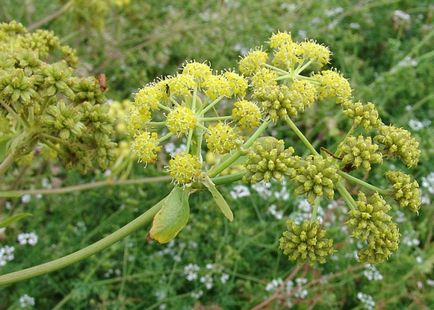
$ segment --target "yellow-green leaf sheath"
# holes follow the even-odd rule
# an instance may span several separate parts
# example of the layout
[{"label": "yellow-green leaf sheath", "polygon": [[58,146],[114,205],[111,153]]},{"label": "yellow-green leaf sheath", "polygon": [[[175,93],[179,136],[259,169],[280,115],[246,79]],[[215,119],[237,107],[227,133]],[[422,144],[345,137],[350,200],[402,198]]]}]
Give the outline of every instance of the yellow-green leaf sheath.
[{"label": "yellow-green leaf sheath", "polygon": [[189,193],[180,187],[175,187],[169,195],[165,199],[161,201],[162,207],[160,211],[155,215],[150,232],[150,237],[160,243],[166,243],[174,239],[179,232],[184,228],[188,221],[190,212],[188,199]]}]

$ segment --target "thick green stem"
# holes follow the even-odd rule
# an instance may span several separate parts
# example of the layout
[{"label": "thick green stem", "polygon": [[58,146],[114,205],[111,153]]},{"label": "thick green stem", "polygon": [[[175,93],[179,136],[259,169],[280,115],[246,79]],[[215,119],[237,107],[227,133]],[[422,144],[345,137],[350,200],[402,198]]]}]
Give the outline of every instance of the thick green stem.
[{"label": "thick green stem", "polygon": [[274,66],[268,64],[264,64],[265,67],[275,70],[281,73],[286,75],[290,73],[289,72]]},{"label": "thick green stem", "polygon": [[308,140],[304,135],[298,128],[295,124],[289,117],[285,117],[285,121],[289,127],[298,137],[309,150],[313,155],[319,155],[319,154]]},{"label": "thick green stem", "polygon": [[108,236],[84,248],[73,253],[58,259],[19,271],[6,274],[0,276],[0,285],[6,285],[28,279],[55,271],[63,268],[80,261],[101,251],[129,235],[143,226],[150,222],[162,206],[161,201],[132,221]]},{"label": "thick green stem", "polygon": [[245,171],[241,172],[240,172],[233,174],[222,176],[216,177],[211,179],[214,184],[217,185],[229,184],[240,180],[243,178],[246,173]]},{"label": "thick green stem", "polygon": [[387,195],[389,194],[389,190],[380,188],[364,181],[357,178],[349,174],[342,171],[339,171],[338,174],[349,181],[353,182],[362,186],[368,189],[379,193],[383,195]]},{"label": "thick green stem", "polygon": [[215,100],[212,102],[201,111],[201,115],[205,115],[206,111],[207,112],[219,102],[223,99],[222,95],[221,97],[219,97]]},{"label": "thick green stem", "polygon": [[165,141],[170,138],[173,134],[170,132],[165,135],[158,139],[158,143],[161,143]]},{"label": "thick green stem", "polygon": [[349,207],[352,209],[356,209],[357,206],[355,201],[351,195],[347,190],[341,181],[336,186],[337,189],[340,194],[348,206]]},{"label": "thick green stem", "polygon": [[266,129],[271,121],[269,120],[265,120],[261,125],[255,132],[243,145],[241,149],[236,151],[233,153],[223,161],[220,165],[216,166],[209,171],[208,171],[207,175],[210,177],[214,177],[216,176],[224,170],[231,165],[241,156],[242,156],[245,151],[242,149],[245,149],[251,146],[254,142]]},{"label": "thick green stem", "polygon": [[211,121],[228,120],[232,119],[232,116],[220,116],[218,117],[212,117],[200,118],[200,120],[206,122]]},{"label": "thick green stem", "polygon": [[340,151],[339,153],[339,145],[343,145],[345,143],[349,136],[351,136],[355,129],[357,127],[355,123],[353,121],[353,123],[350,129],[347,133],[344,138],[338,145],[338,149],[337,151],[336,149],[335,156],[339,157],[341,153]]}]

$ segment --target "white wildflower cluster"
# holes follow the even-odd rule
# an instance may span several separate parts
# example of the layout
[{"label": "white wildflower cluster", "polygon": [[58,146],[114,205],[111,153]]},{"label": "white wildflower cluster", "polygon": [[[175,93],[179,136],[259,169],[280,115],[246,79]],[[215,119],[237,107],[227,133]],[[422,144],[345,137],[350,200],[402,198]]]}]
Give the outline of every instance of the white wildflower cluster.
[{"label": "white wildflower cluster", "polygon": [[404,212],[400,211],[401,210],[396,210],[393,217],[397,223],[404,223],[407,219]]},{"label": "white wildflower cluster", "polygon": [[409,127],[413,130],[415,131],[419,131],[429,126],[430,126],[431,122],[430,120],[423,120],[423,121],[416,119],[410,119],[408,123]]},{"label": "white wildflower cluster", "polygon": [[278,288],[283,284],[283,280],[280,278],[275,278],[277,279],[273,279],[268,283],[266,284],[265,289],[268,292],[272,292],[276,290]]},{"label": "white wildflower cluster", "polygon": [[19,299],[19,304],[20,308],[29,308],[34,306],[35,304],[35,299],[32,297],[26,294],[24,295],[22,295]]},{"label": "white wildflower cluster", "polygon": [[364,309],[369,310],[373,310],[375,307],[375,302],[372,296],[366,294],[361,292],[358,292],[357,294],[357,298],[361,301],[364,308]]},{"label": "white wildflower cluster", "polygon": [[17,237],[18,243],[21,245],[29,245],[33,246],[37,244],[38,240],[38,236],[33,232],[29,232],[31,233],[20,233]]},{"label": "white wildflower cluster", "polygon": [[172,157],[182,152],[186,151],[187,147],[186,144],[182,144],[177,147],[174,143],[170,142],[166,144],[165,145],[164,147],[166,152],[172,156]]},{"label": "white wildflower cluster", "polygon": [[5,246],[0,248],[0,267],[3,266],[7,265],[6,264],[14,259],[14,254],[15,248],[11,246]]},{"label": "white wildflower cluster", "polygon": [[266,182],[261,182],[251,185],[252,189],[256,191],[262,199],[267,199],[271,197],[272,197],[271,184],[272,183]]},{"label": "white wildflower cluster", "polygon": [[240,184],[233,187],[230,193],[231,197],[234,199],[236,199],[250,196],[250,191],[248,187]]},{"label": "white wildflower cluster", "polygon": [[419,246],[420,242],[420,240],[416,238],[415,233],[416,232],[407,232],[402,239],[402,243],[410,247],[415,247]]},{"label": "white wildflower cluster", "polygon": [[334,7],[336,8],[332,8],[325,11],[325,15],[328,17],[332,17],[342,13],[344,12],[344,9],[341,7]]},{"label": "white wildflower cluster", "polygon": [[120,269],[118,268],[115,269],[111,268],[109,269],[104,273],[104,277],[109,278],[113,276],[121,276],[122,273]]},{"label": "white wildflower cluster", "polygon": [[376,267],[370,264],[365,264],[365,268],[363,272],[363,275],[370,281],[381,281],[383,278],[382,274],[379,271]]},{"label": "white wildflower cluster", "polygon": [[199,299],[203,296],[203,292],[202,290],[199,290],[191,292],[191,297],[194,299]]},{"label": "white wildflower cluster", "polygon": [[277,205],[276,204],[272,204],[268,207],[267,212],[270,214],[275,218],[278,220],[280,220],[282,219],[284,214],[283,211],[277,209]]},{"label": "white wildflower cluster", "polygon": [[422,178],[422,187],[426,189],[430,194],[434,194],[434,172],[430,172],[427,176],[423,177]]},{"label": "white wildflower cluster", "polygon": [[[298,204],[295,212],[292,212],[290,216],[289,217],[297,224],[299,224],[303,222],[303,221],[310,220],[313,206],[305,199],[300,199],[302,200],[298,200]],[[324,215],[324,211],[322,207],[318,205],[317,218],[320,222],[321,223],[323,223]]]},{"label": "white wildflower cluster", "polygon": [[[296,286],[294,288],[294,285],[292,289],[294,292],[294,296],[299,299],[303,299],[307,297],[308,293],[307,289],[303,288],[303,285],[307,284],[307,279],[305,278],[299,278],[295,279]],[[288,289],[288,286],[287,287]]]},{"label": "white wildflower cluster", "polygon": [[[184,274],[187,280],[191,282],[197,280],[208,290],[212,289],[214,286],[216,281],[220,281],[220,283],[225,284],[229,280],[230,276],[222,271],[222,266],[215,264],[207,263],[203,269],[199,265],[190,263],[184,267]],[[199,292],[192,292],[192,295],[197,293]],[[197,299],[201,297],[195,298]]]}]

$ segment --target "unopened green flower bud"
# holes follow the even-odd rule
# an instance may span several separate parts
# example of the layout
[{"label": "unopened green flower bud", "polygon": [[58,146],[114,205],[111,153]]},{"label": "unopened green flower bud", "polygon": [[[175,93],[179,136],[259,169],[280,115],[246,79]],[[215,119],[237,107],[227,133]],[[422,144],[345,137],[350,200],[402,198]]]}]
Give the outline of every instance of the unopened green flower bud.
[{"label": "unopened green flower bud", "polygon": [[317,197],[325,196],[330,199],[332,199],[334,195],[334,186],[340,180],[340,176],[337,173],[338,169],[333,159],[329,157],[325,158],[319,155],[310,155],[305,159],[298,160],[296,164],[296,176],[294,179],[299,185],[295,190],[297,194],[304,194],[312,205]]},{"label": "unopened green flower bud", "polygon": [[285,148],[283,140],[278,140],[273,137],[262,137],[255,142],[249,151],[247,162],[244,164],[247,170],[247,174],[244,179],[254,184],[263,180],[267,182],[273,178],[279,181],[281,181],[285,175],[293,178],[295,171],[293,167],[295,159],[292,155],[294,153],[294,149],[290,147],[286,149]]},{"label": "unopened green flower bud", "polygon": [[377,143],[384,145],[386,154],[393,156],[398,156],[403,162],[406,166],[411,167],[416,166],[419,160],[420,155],[419,142],[415,138],[411,136],[410,132],[402,128],[399,128],[392,125],[388,126],[384,125],[379,128],[380,133],[374,138]]},{"label": "unopened green flower bud", "polygon": [[378,234],[372,234],[368,237],[367,242],[367,246],[359,251],[358,254],[360,262],[366,263],[375,264],[381,263],[388,259],[393,252],[397,251],[399,244],[399,240],[400,236],[398,228],[395,223],[389,223],[385,229]]},{"label": "unopened green flower bud", "polygon": [[311,264],[318,262],[322,264],[326,262],[326,257],[330,255],[334,252],[333,245],[333,240],[326,238],[326,231],[323,229],[318,221],[304,221],[299,225],[288,219],[287,224],[288,230],[283,233],[280,239],[280,248],[286,256],[287,254],[290,261],[307,262]]},{"label": "unopened green flower bud", "polygon": [[419,184],[410,176],[398,171],[390,171],[386,173],[386,177],[392,185],[393,189],[393,197],[398,203],[401,207],[410,209],[412,212],[416,212],[420,209],[421,203],[421,193],[419,188]]},{"label": "unopened green flower bud", "polygon": [[376,144],[372,143],[371,137],[364,137],[360,134],[358,137],[352,136],[347,137],[338,147],[338,152],[342,158],[342,162],[346,165],[352,164],[351,165],[356,168],[362,167],[365,171],[369,171],[371,168],[371,164],[381,164],[383,160],[382,159],[382,154],[378,152],[379,148]]},{"label": "unopened green flower bud", "polygon": [[361,191],[358,195],[358,199],[356,203],[356,209],[353,209],[348,212],[348,218],[347,224],[352,228],[352,237],[365,241],[372,235],[378,235],[387,230],[388,226],[392,219],[387,213],[389,212],[391,208],[381,196],[377,192],[368,198]]},{"label": "unopened green flower bud", "polygon": [[352,101],[347,101],[343,104],[344,108],[343,112],[345,115],[353,120],[356,125],[362,125],[366,129],[378,128],[381,124],[381,120],[378,112],[374,104],[370,102],[366,104],[362,104],[361,102],[357,102],[353,103]]}]

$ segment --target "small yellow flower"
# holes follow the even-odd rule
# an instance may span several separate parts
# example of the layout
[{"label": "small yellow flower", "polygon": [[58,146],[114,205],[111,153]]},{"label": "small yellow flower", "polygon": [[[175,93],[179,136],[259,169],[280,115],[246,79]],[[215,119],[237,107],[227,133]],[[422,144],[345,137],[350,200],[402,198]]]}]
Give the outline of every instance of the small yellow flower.
[{"label": "small yellow flower", "polygon": [[208,131],[205,137],[209,150],[218,154],[223,154],[227,153],[236,148],[238,144],[242,142],[239,137],[235,129],[228,125],[223,123],[218,123],[215,125],[208,127]]},{"label": "small yellow flower", "polygon": [[232,93],[231,87],[228,81],[224,76],[220,75],[211,75],[205,80],[203,84],[204,92],[211,100],[214,100],[222,96],[227,97],[231,97]]},{"label": "small yellow flower", "polygon": [[246,76],[251,76],[255,74],[255,72],[265,64],[268,58],[268,54],[265,52],[261,50],[252,50],[244,57],[240,60],[239,65],[239,69],[242,74]]},{"label": "small yellow flower", "polygon": [[335,98],[336,102],[341,104],[345,102],[350,98],[352,90],[348,81],[342,75],[335,71],[331,70],[325,70],[320,73],[313,76],[314,79],[320,83],[318,94],[319,99],[322,100],[329,98]]},{"label": "small yellow flower", "polygon": [[184,74],[179,74],[167,80],[166,81],[170,95],[172,95],[182,97],[187,97],[192,93],[190,92],[197,87],[194,77],[192,75]]},{"label": "small yellow flower", "polygon": [[295,80],[291,86],[291,97],[292,105],[302,107],[301,110],[311,106],[315,101],[317,97],[317,93],[316,89],[314,85],[308,81],[302,80]]},{"label": "small yellow flower", "polygon": [[252,86],[256,89],[262,88],[264,87],[277,85],[276,77],[277,78],[278,77],[277,73],[266,68],[260,68],[255,74],[252,78],[251,80]]},{"label": "small yellow flower", "polygon": [[153,85],[149,85],[139,90],[139,92],[135,95],[134,102],[136,105],[141,106],[147,106],[152,110],[158,109],[158,104],[164,97],[164,91],[161,90],[161,88],[154,84]]},{"label": "small yellow flower", "polygon": [[272,60],[272,64],[277,67],[287,70],[294,69],[297,64],[301,63],[301,58],[299,57],[300,51],[300,46],[295,43],[288,43],[280,46],[279,49],[274,52],[274,56]]},{"label": "small yellow flower", "polygon": [[159,146],[158,138],[157,133],[153,132],[152,133],[145,131],[135,136],[131,147],[132,147],[133,152],[138,158],[139,162],[143,162],[146,164],[155,162],[157,158],[157,153],[161,150],[161,146]]},{"label": "small yellow flower", "polygon": [[226,71],[223,75],[227,80],[231,89],[233,97],[234,96],[241,97],[245,96],[248,85],[247,81],[241,76],[238,74],[230,71]]},{"label": "small yellow flower", "polygon": [[312,68],[319,69],[330,61],[330,57],[331,53],[327,47],[317,43],[313,41],[306,41],[299,44],[300,48],[300,55],[306,60],[312,60]]},{"label": "small yellow flower", "polygon": [[190,129],[195,129],[197,122],[197,118],[193,111],[186,107],[182,106],[178,106],[167,115],[166,121],[166,125],[170,132],[179,136],[185,134],[187,134]]},{"label": "small yellow flower", "polygon": [[358,102],[347,101],[343,103],[344,110],[343,111],[345,115],[353,120],[356,125],[362,125],[366,129],[378,128],[381,124],[381,120],[378,112],[373,103],[369,102],[367,104],[363,104],[360,102]]},{"label": "small yellow flower", "polygon": [[406,174],[399,171],[389,171],[385,173],[386,177],[392,185],[393,189],[393,193],[392,194],[394,198],[398,203],[401,207],[410,209],[413,212],[418,212],[420,208],[421,204],[421,193],[418,182],[411,177],[411,176]]},{"label": "small yellow flower", "polygon": [[201,86],[201,85],[212,73],[211,69],[208,65],[204,63],[194,62],[190,62],[186,64],[185,65],[182,72],[182,73],[188,75],[193,76],[198,85]]},{"label": "small yellow flower", "polygon": [[289,44],[293,42],[292,39],[291,34],[288,32],[281,32],[279,31],[271,36],[269,43],[270,47],[273,48],[278,48],[285,44]]},{"label": "small yellow flower", "polygon": [[169,162],[169,173],[177,184],[187,184],[191,183],[197,179],[200,175],[201,171],[201,164],[199,158],[187,153],[183,152],[174,156]]},{"label": "small yellow flower", "polygon": [[145,127],[147,122],[151,121],[151,112],[148,106],[144,105],[146,106],[141,106],[137,107],[137,106],[132,107],[129,109],[129,113],[127,125],[127,129],[132,133],[134,134],[136,131]]},{"label": "small yellow flower", "polygon": [[234,107],[232,111],[232,118],[239,123],[240,127],[244,129],[250,129],[259,126],[261,119],[261,113],[259,107],[254,103],[246,100],[242,100],[234,103]]}]

